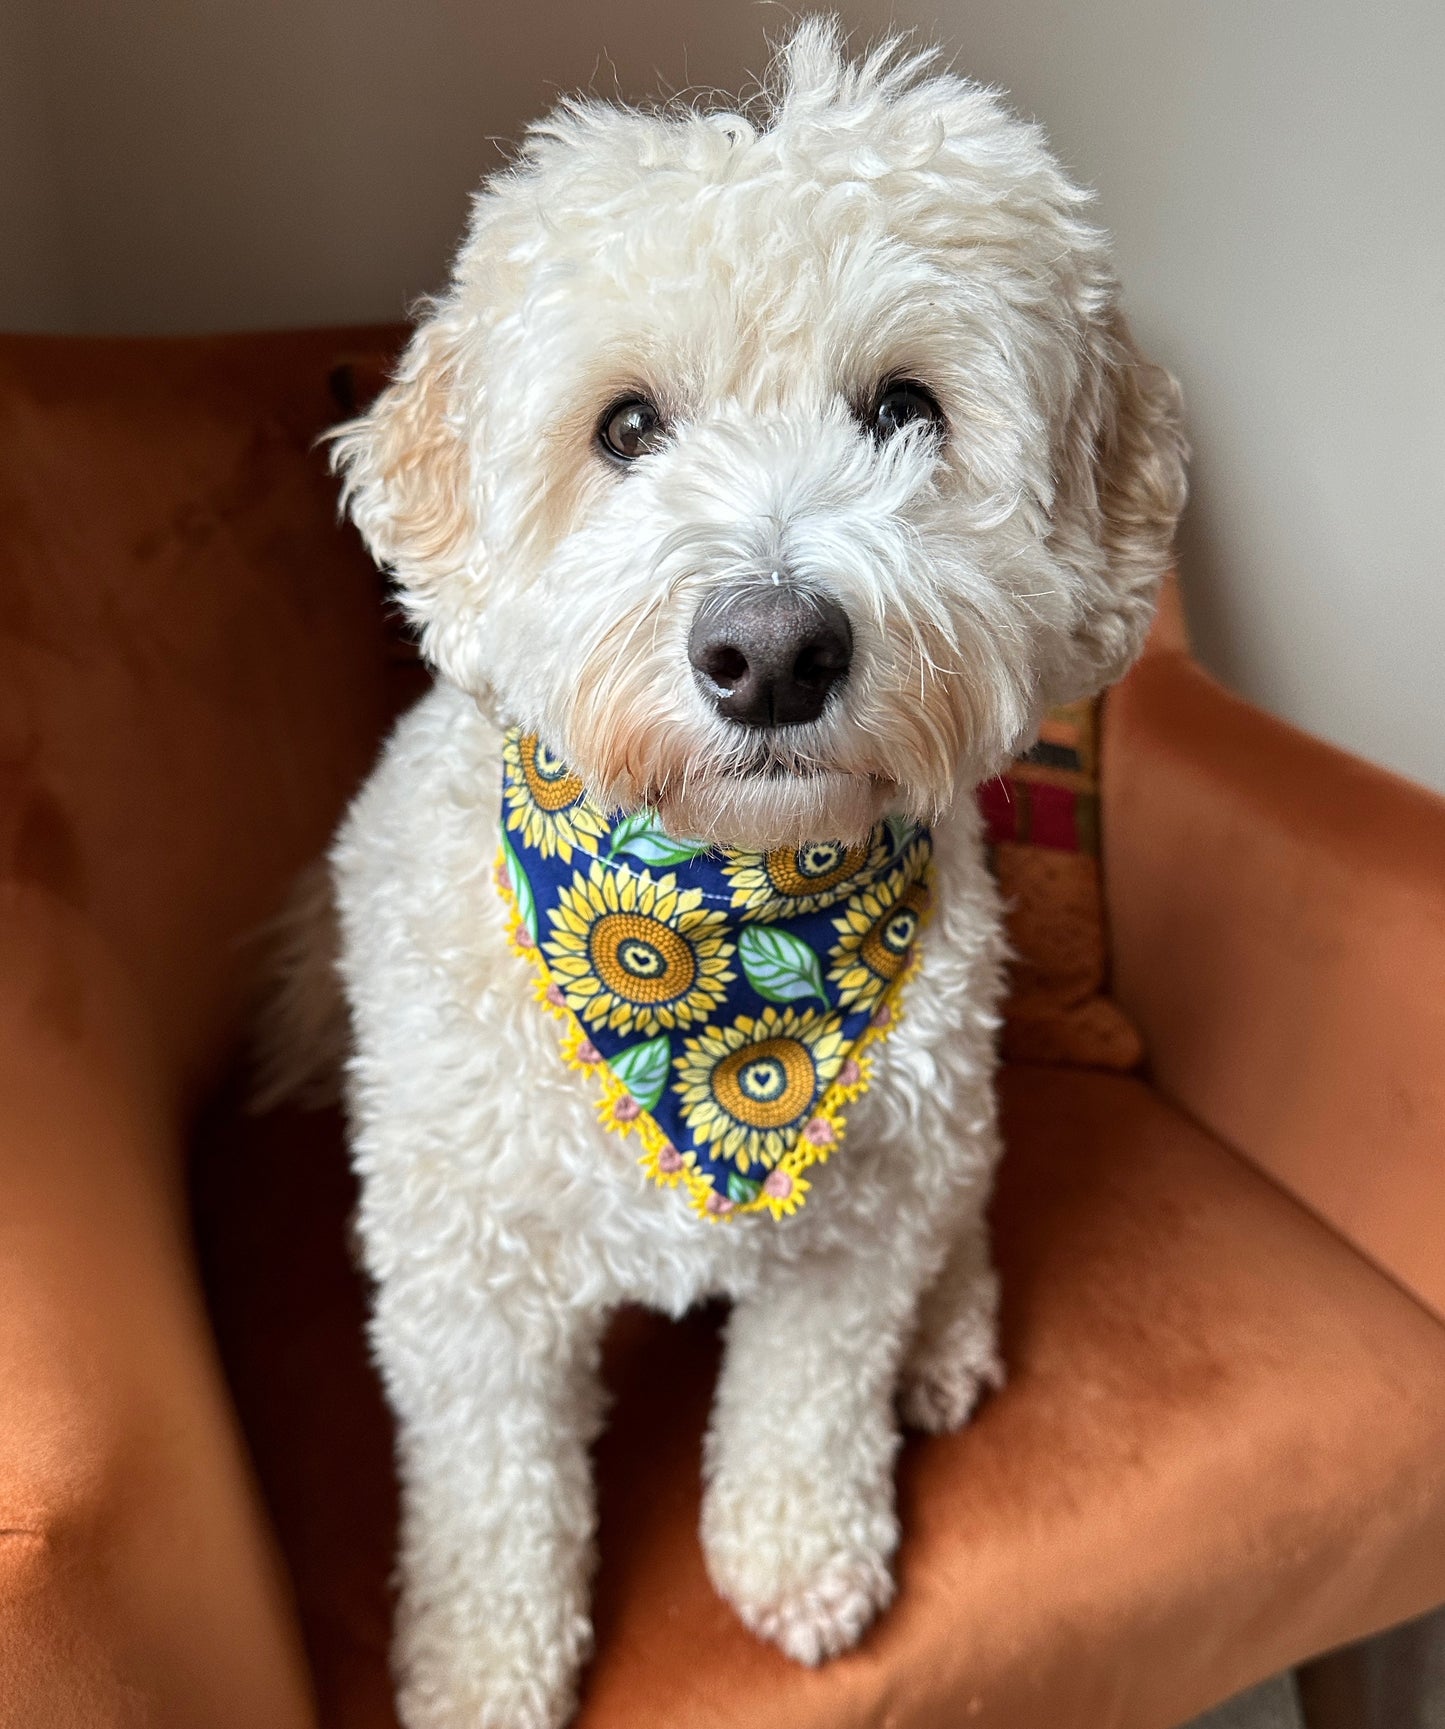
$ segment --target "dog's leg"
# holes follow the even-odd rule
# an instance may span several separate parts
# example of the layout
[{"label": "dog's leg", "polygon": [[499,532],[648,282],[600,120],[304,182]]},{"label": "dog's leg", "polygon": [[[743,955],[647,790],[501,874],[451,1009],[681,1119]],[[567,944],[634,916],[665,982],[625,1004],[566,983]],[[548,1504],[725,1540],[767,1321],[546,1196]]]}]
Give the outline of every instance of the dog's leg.
[{"label": "dog's leg", "polygon": [[991,1261],[986,1220],[979,1215],[957,1235],[942,1272],[923,1298],[917,1330],[902,1375],[899,1404],[907,1425],[930,1433],[944,1433],[963,1427],[984,1389],[1002,1387],[1005,1372],[997,1350],[998,1280]]},{"label": "dog's leg", "polygon": [[747,1624],[800,1662],[815,1663],[852,1645],[893,1592],[889,1563],[898,1538],[892,1473],[898,1437],[894,1409],[895,1382],[912,1323],[917,1292],[891,1255],[829,1257],[776,1268],[733,1309],[707,1448],[702,1534],[710,1575]]},{"label": "dog's leg", "polygon": [[556,1294],[533,1289],[525,1276],[488,1280],[464,1257],[459,1266],[382,1283],[373,1326],[374,1345],[398,1418],[402,1508],[400,1592],[394,1649],[399,1714],[406,1729],[557,1729],[574,1709],[577,1674],[591,1642],[587,1597],[593,1558],[595,1513],[588,1447],[599,1426],[602,1404],[597,1359],[603,1316],[571,1310]]}]

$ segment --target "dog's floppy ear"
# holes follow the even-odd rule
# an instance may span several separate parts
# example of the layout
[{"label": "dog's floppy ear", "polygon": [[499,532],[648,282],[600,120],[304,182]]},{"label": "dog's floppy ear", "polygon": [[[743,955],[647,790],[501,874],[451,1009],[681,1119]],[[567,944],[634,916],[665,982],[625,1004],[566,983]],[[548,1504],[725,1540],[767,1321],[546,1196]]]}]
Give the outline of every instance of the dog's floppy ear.
[{"label": "dog's floppy ear", "polygon": [[378,563],[391,567],[410,609],[424,618],[440,584],[464,568],[475,534],[471,464],[462,405],[462,332],[456,320],[439,311],[416,330],[391,381],[365,413],[336,429],[332,437],[332,468],[343,477],[342,501]]},{"label": "dog's floppy ear", "polygon": [[1059,454],[1052,545],[1082,579],[1081,604],[1067,648],[1045,682],[1050,706],[1092,695],[1122,675],[1141,648],[1151,620],[1160,579],[1169,566],[1175,528],[1186,497],[1185,465],[1189,451],[1182,431],[1180,391],[1169,373],[1140,355],[1124,317],[1115,310],[1095,329]]}]

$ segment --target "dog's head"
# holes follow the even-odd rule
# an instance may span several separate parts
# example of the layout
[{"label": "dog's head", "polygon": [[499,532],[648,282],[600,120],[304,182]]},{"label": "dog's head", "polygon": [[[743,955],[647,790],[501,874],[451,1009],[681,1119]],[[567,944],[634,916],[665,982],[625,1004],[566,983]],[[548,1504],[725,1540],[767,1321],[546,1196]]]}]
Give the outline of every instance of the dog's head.
[{"label": "dog's head", "polygon": [[482,187],[448,292],[430,306],[388,390],[335,440],[350,510],[378,560],[390,565],[431,662],[500,719],[541,733],[610,808],[654,804],[672,832],[745,847],[858,838],[887,810],[930,818],[1028,742],[1045,707],[1095,692],[1122,672],[1142,643],[1183,495],[1183,448],[1173,381],[1136,354],[1121,315],[1107,240],[1033,128],[1010,116],[993,94],[886,48],[850,65],[831,24],[809,21],[789,41],[759,114],[637,110],[573,102],[530,131],[517,164]]}]

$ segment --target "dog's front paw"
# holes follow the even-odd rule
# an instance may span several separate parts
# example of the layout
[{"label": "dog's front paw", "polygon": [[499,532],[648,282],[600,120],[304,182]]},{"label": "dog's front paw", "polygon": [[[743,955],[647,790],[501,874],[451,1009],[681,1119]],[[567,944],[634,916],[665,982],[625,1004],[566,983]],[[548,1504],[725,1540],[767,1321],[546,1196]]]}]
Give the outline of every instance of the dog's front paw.
[{"label": "dog's front paw", "polygon": [[950,1433],[965,1426],[983,1393],[1003,1387],[1006,1373],[997,1348],[998,1285],[995,1275],[987,1267],[981,1272],[948,1280],[934,1293],[901,1374],[898,1402],[900,1414],[908,1426],[927,1433]]},{"label": "dog's front paw", "polygon": [[777,1645],[786,1655],[803,1664],[814,1666],[852,1647],[893,1595],[892,1573],[881,1556],[863,1550],[836,1555],[810,1577],[764,1593],[755,1601],[732,1597],[742,1619],[755,1633]]},{"label": "dog's front paw", "polygon": [[967,1349],[950,1354],[942,1348],[919,1354],[907,1365],[900,1387],[899,1408],[903,1420],[908,1427],[929,1434],[949,1434],[965,1426],[984,1393],[1002,1388],[1006,1373],[996,1352],[992,1349]]},{"label": "dog's front paw", "polygon": [[415,1670],[401,1675],[396,1694],[397,1715],[404,1729],[560,1729],[571,1720],[576,1704],[575,1690],[570,1686],[557,1690],[538,1678],[477,1672],[459,1673],[455,1670],[443,1676]]},{"label": "dog's front paw", "polygon": [[740,1504],[715,1485],[704,1508],[703,1541],[710,1575],[718,1592],[731,1603],[747,1626],[798,1662],[813,1666],[852,1647],[894,1593],[889,1561],[898,1538],[890,1497],[882,1495],[877,1506],[846,1507],[841,1497],[828,1503],[826,1485],[810,1485],[796,1500],[775,1495],[744,1496]]},{"label": "dog's front paw", "polygon": [[576,1673],[590,1645],[590,1627],[584,1617],[559,1618],[527,1613],[529,1605],[498,1601],[491,1619],[462,1625],[456,1615],[409,1609],[404,1597],[393,1656],[397,1680],[397,1711],[403,1729],[559,1729],[570,1720],[576,1705]]}]

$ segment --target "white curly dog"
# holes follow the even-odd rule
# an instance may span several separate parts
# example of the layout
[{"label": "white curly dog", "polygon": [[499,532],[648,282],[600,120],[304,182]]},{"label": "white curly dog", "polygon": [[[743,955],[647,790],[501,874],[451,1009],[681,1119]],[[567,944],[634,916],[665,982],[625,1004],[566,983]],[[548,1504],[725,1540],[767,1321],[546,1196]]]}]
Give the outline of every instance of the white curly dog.
[{"label": "white curly dog", "polygon": [[[998,1148],[992,1077],[1004,942],[971,791],[1029,743],[1046,707],[1095,693],[1126,669],[1145,635],[1184,491],[1176,387],[1131,345],[1106,239],[1035,128],[1012,117],[994,94],[889,45],[850,63],[830,21],[797,27],[750,112],[569,102],[529,132],[515,164],[483,185],[448,290],[428,307],[391,385],[334,443],[349,510],[377,560],[390,567],[437,682],[396,730],[348,816],[330,861],[352,1043],[347,1074],[364,1259],[375,1284],[373,1350],[398,1421],[403,1508],[395,1669],[407,1729],[544,1729],[567,1720],[587,1649],[595,1519],[588,1451],[603,1419],[599,1342],[617,1305],[640,1302],[676,1316],[708,1296],[732,1302],[707,1446],[702,1540],[712,1580],[749,1626],[806,1664],[848,1648],[890,1597],[898,1420],[949,1430],[1000,1377],[985,1209]],[[651,809],[666,832],[733,848],[794,848],[818,835],[857,843],[891,814],[934,824],[933,913],[897,1031],[875,1051],[873,1086],[849,1111],[849,1135],[792,1217],[705,1218],[640,1170],[635,1145],[606,1132],[507,936],[497,884],[503,732],[518,725],[546,742],[608,811]]]}]

